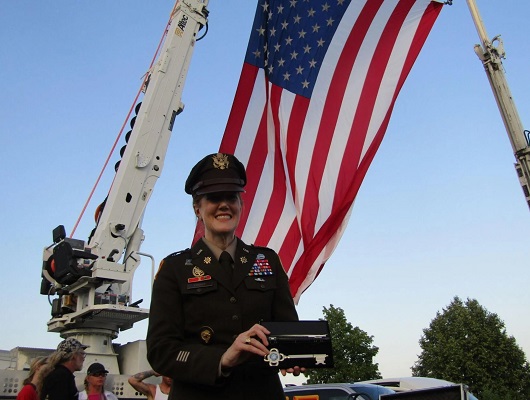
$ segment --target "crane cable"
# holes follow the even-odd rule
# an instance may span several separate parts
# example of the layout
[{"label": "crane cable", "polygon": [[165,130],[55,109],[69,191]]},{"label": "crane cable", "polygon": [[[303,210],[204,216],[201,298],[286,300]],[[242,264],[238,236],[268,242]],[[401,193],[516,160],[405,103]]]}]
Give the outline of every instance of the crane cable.
[{"label": "crane cable", "polygon": [[118,134],[95,183],[90,193],[74,226],[70,235],[71,239],[74,235],[76,230],[80,222],[83,217],[87,207],[90,202],[103,174],[106,169],[126,125],[144,88],[149,77],[149,72],[153,66],[157,58],[165,38],[167,35],[169,27],[173,18],[175,9],[173,9],[163,33],[160,39],[158,46],[152,59],[147,73],[144,75],[142,83],[139,89],[126,117]]}]

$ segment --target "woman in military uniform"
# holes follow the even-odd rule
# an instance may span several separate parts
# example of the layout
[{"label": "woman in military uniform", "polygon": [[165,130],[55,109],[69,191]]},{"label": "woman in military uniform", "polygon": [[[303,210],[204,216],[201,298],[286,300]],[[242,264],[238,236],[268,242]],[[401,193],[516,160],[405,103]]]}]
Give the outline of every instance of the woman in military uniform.
[{"label": "woman in military uniform", "polygon": [[[162,261],[154,283],[147,339],[148,360],[153,368],[161,374],[173,378],[173,384],[169,399],[285,399],[277,371],[262,360],[268,353],[267,329],[258,323],[262,321],[296,321],[298,318],[288,284],[288,279],[277,254],[272,249],[248,245],[235,236],[242,209],[241,193],[246,183],[245,167],[232,155],[219,153],[206,156],[192,170],[185,184],[185,191],[193,196],[193,207],[198,220],[204,225],[204,236],[189,249],[172,254]],[[299,368],[286,371],[299,374]]]}]

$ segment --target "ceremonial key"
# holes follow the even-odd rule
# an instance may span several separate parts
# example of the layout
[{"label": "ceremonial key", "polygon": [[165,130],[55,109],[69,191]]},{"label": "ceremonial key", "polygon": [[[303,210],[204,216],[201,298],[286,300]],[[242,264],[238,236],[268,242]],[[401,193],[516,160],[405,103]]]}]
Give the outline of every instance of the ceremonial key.
[{"label": "ceremonial key", "polygon": [[282,354],[275,348],[271,348],[269,354],[264,357],[264,360],[269,363],[270,366],[278,366],[280,362],[286,359],[301,359],[314,358],[316,361],[316,365],[320,364],[325,365],[325,360],[328,354],[304,354],[290,355],[292,356]]}]

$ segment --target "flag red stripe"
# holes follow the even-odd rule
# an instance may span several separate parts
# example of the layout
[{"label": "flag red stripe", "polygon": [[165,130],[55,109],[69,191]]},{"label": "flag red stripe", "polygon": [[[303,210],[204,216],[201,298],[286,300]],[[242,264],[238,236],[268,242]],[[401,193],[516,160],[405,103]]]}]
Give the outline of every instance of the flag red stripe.
[{"label": "flag red stripe", "polygon": [[234,99],[230,114],[221,143],[219,151],[230,154],[234,154],[241,132],[241,127],[242,127],[252,94],[257,75],[259,69],[244,62],[242,69],[241,76],[236,92],[237,94]]},{"label": "flag red stripe", "polygon": [[310,99],[300,96],[296,96],[291,113],[287,129],[288,133],[287,140],[286,162],[288,170],[289,180],[292,185],[292,198],[296,197],[295,175],[294,175],[296,166],[297,158],[300,151],[299,147],[300,145],[301,134],[304,124],[309,106]]},{"label": "flag red stripe", "polygon": [[246,225],[249,214],[248,210],[252,208],[257,189],[266,159],[267,153],[264,149],[267,149],[267,113],[266,108],[263,111],[260,124],[253,144],[249,159],[249,161],[246,166],[247,184],[245,187],[245,192],[242,196],[244,200],[244,206],[247,211],[242,214],[239,226],[236,234],[241,235]]},{"label": "flag red stripe", "polygon": [[267,245],[277,225],[283,209],[284,204],[286,200],[286,178],[284,172],[280,146],[280,129],[279,112],[282,89],[275,85],[271,84],[271,98],[270,102],[271,108],[271,113],[273,117],[273,133],[268,133],[273,135],[270,141],[268,152],[272,154],[273,172],[273,186],[265,213],[265,217],[258,235],[254,243]]}]

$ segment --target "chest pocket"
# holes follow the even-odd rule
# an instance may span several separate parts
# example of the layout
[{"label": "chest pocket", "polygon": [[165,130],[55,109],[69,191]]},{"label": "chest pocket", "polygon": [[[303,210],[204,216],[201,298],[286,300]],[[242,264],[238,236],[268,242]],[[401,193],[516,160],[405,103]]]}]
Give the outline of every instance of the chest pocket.
[{"label": "chest pocket", "polygon": [[187,283],[183,291],[183,295],[203,295],[212,292],[216,291],[218,289],[218,285],[217,281],[211,280],[207,281],[191,283]]},{"label": "chest pocket", "polygon": [[248,290],[254,290],[264,292],[276,289],[276,280],[271,276],[265,276],[259,277],[253,276],[249,276],[245,278],[245,285]]}]

